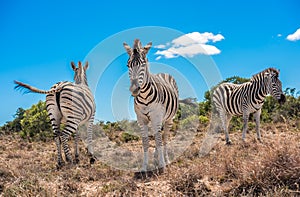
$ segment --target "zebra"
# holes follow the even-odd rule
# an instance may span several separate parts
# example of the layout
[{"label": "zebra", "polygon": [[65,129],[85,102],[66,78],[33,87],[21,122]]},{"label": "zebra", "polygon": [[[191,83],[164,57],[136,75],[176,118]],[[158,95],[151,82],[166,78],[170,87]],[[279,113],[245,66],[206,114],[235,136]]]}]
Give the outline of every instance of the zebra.
[{"label": "zebra", "polygon": [[[94,98],[88,86],[86,74],[86,71],[88,67],[88,61],[83,67],[79,60],[77,68],[74,62],[71,62],[71,67],[75,73],[74,78],[74,83],[66,81],[57,83],[52,86],[50,90],[47,91],[38,89],[27,84],[18,81],[14,81],[16,85],[15,88],[27,89],[27,92],[32,92],[46,94],[46,106],[54,134],[54,138],[57,148],[57,169],[61,168],[64,164],[61,153],[61,142],[65,155],[66,161],[69,163],[73,163],[68,143],[70,136],[74,134],[75,148],[75,159],[74,163],[79,163],[79,152],[78,148],[79,132],[78,128],[80,124],[88,123],[87,130],[87,139],[88,145],[87,149],[90,157],[90,164],[94,163],[95,159],[93,155],[92,140],[92,130],[95,112],[95,105]],[[63,131],[60,130],[60,126],[61,122],[65,124]]]},{"label": "zebra", "polygon": [[158,166],[162,173],[166,165],[170,163],[168,155],[167,144],[167,137],[173,123],[173,119],[178,109],[179,102],[178,101],[178,88],[175,79],[170,75],[165,73],[155,74],[151,74],[149,70],[148,60],[146,56],[152,45],[152,41],[143,47],[139,39],[135,39],[133,49],[129,45],[124,42],[123,45],[129,56],[127,63],[128,71],[129,69],[130,86],[129,90],[134,98],[134,109],[137,116],[137,121],[142,133],[142,140],[144,155],[142,167],[142,172],[146,172],[148,164],[148,152],[149,144],[148,131],[149,127],[153,129],[155,137],[155,156],[159,161]]},{"label": "zebra", "polygon": [[221,126],[225,132],[226,144],[229,145],[232,143],[229,137],[228,131],[229,123],[233,115],[243,115],[243,123],[242,140],[245,141],[245,137],[248,126],[248,121],[250,113],[254,113],[254,117],[256,122],[256,129],[257,139],[261,142],[260,125],[260,120],[261,110],[266,96],[270,94],[281,104],[285,103],[286,98],[282,90],[282,84],[279,78],[279,70],[273,68],[269,68],[255,75],[253,75],[249,82],[246,82],[241,84],[223,83],[218,86],[213,92],[212,98],[213,102],[213,107],[217,112],[221,121]]}]

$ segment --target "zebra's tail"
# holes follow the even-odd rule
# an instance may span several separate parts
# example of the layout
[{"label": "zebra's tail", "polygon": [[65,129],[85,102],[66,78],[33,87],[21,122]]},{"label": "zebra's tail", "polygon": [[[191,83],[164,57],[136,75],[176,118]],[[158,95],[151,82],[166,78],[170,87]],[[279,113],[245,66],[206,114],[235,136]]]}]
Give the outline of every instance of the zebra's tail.
[{"label": "zebra's tail", "polygon": [[17,90],[21,90],[21,91],[25,89],[27,90],[23,91],[23,93],[28,93],[33,92],[43,94],[48,94],[55,93],[56,91],[55,89],[51,89],[47,91],[45,90],[41,90],[31,86],[27,84],[25,84],[21,82],[15,80],[14,83],[17,85],[13,88]]}]

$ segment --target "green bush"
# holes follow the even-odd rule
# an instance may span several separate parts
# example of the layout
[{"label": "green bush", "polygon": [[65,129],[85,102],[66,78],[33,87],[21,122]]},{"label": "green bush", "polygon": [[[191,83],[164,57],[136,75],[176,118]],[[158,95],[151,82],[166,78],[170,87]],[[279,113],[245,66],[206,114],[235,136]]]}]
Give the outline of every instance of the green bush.
[{"label": "green bush", "polygon": [[189,116],[180,122],[180,124],[181,128],[186,129],[192,128],[197,126],[199,122],[199,117],[196,115],[192,115],[190,116]]},{"label": "green bush", "polygon": [[29,109],[24,112],[23,118],[21,121],[20,120],[22,129],[20,133],[20,136],[25,139],[34,140],[43,140],[45,141],[48,137],[52,136],[50,120],[49,119],[48,114],[46,110],[46,106],[45,102],[40,101],[35,105],[34,105]]},{"label": "green bush", "polygon": [[201,115],[200,114],[199,119],[200,124],[202,124],[207,125],[209,121],[209,118],[205,116]]},{"label": "green bush", "polygon": [[130,141],[137,141],[139,140],[139,136],[132,134],[129,132],[123,132],[121,135],[121,141],[126,143]]}]

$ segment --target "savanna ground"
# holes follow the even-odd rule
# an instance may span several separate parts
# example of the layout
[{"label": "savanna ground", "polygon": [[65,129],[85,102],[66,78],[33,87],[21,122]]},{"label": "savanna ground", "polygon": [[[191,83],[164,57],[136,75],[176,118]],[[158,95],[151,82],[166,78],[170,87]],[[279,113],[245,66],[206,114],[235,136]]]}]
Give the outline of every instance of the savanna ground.
[{"label": "savanna ground", "polygon": [[[56,147],[53,140],[46,141],[30,142],[19,137],[18,133],[10,134],[0,134],[0,196],[7,196],[300,196],[300,125],[299,121],[271,124],[263,124],[261,129],[263,143],[256,141],[256,135],[252,128],[246,136],[246,142],[241,142],[241,131],[230,131],[230,137],[234,144],[226,147],[223,134],[209,154],[203,157],[198,156],[199,148],[205,135],[206,127],[199,128],[193,142],[184,153],[169,165],[163,174],[149,176],[145,178],[139,179],[134,176],[134,172],[119,170],[104,164],[100,160],[90,166],[83,142],[80,146],[80,163],[76,165],[66,165],[61,170],[56,170]],[[141,146],[141,139],[137,142],[123,142],[120,146]]]}]

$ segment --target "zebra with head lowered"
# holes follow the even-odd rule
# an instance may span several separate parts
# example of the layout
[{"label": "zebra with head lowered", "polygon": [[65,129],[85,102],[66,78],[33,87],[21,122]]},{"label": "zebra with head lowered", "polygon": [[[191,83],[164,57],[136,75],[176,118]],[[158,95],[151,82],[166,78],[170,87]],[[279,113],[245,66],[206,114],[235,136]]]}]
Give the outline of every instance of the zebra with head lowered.
[{"label": "zebra with head lowered", "polygon": [[[75,142],[75,163],[79,163],[79,153],[78,146],[79,132],[78,128],[80,124],[88,122],[87,131],[88,152],[90,156],[90,163],[94,163],[95,159],[93,156],[92,139],[92,129],[95,111],[95,105],[94,98],[88,86],[86,75],[86,71],[88,67],[88,61],[83,67],[79,61],[77,68],[73,61],[71,65],[75,73],[74,79],[74,83],[68,82],[59,82],[52,86],[50,90],[46,91],[38,89],[29,85],[16,81],[14,82],[17,84],[15,88],[24,88],[28,89],[28,92],[32,92],[44,94],[47,94],[46,99],[46,106],[54,134],[54,137],[57,148],[57,167],[60,168],[64,164],[61,153],[61,142],[62,144],[67,162],[71,163],[72,161],[70,150],[67,142],[70,136],[74,134]],[[61,122],[65,123],[63,131],[60,131],[60,126]]]},{"label": "zebra with head lowered", "polygon": [[144,157],[142,168],[142,171],[147,171],[148,161],[148,150],[149,146],[148,129],[148,124],[154,131],[156,147],[155,148],[155,156],[158,156],[159,163],[159,167],[163,172],[165,165],[169,163],[167,144],[168,133],[172,126],[174,117],[178,109],[178,88],[175,80],[171,75],[162,73],[158,74],[151,74],[149,70],[148,60],[146,56],[152,45],[151,41],[146,46],[142,47],[140,40],[135,39],[133,49],[126,43],[123,44],[129,56],[127,64],[129,72],[130,83],[130,89],[131,93],[134,98],[134,109],[137,116],[137,120],[142,132],[142,138]]},{"label": "zebra with head lowered", "polygon": [[285,95],[283,94],[281,81],[279,79],[279,71],[273,68],[269,68],[253,76],[252,77],[249,82],[244,83],[240,84],[224,83],[219,85],[214,91],[212,96],[213,104],[221,120],[221,125],[225,132],[226,144],[232,144],[229,138],[228,129],[229,123],[233,115],[243,115],[243,126],[242,139],[245,140],[246,132],[248,128],[248,121],[250,113],[254,113],[254,117],[256,122],[256,131],[258,140],[261,141],[260,126],[260,118],[261,110],[266,96],[270,94],[282,105],[285,101]]}]

